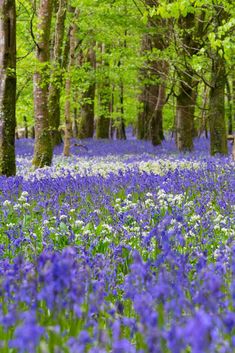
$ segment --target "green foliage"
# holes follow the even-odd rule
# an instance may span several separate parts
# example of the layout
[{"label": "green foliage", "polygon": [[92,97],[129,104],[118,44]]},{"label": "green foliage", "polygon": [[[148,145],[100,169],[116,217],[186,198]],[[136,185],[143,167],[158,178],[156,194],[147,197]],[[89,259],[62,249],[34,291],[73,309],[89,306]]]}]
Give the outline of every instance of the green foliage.
[{"label": "green foliage", "polygon": [[[138,114],[139,106],[138,98],[142,85],[151,84],[159,82],[159,75],[148,75],[148,70],[143,67],[148,62],[153,62],[158,60],[167,62],[169,67],[169,74],[165,80],[166,90],[171,96],[164,110],[164,126],[168,129],[172,129],[174,118],[174,111],[172,93],[177,94],[179,78],[185,70],[186,66],[192,68],[195,79],[202,83],[202,77],[205,81],[210,82],[210,69],[214,51],[225,57],[228,73],[233,69],[235,53],[234,37],[235,21],[235,10],[231,1],[193,0],[164,0],[157,2],[155,6],[148,6],[149,1],[115,0],[70,0],[69,6],[78,7],[79,13],[77,20],[78,27],[75,66],[69,74],[72,82],[73,102],[71,107],[79,109],[85,101],[90,99],[83,94],[88,90],[89,86],[95,83],[97,90],[103,90],[107,100],[113,99],[114,107],[110,115],[114,120],[120,118],[120,111],[122,107],[120,100],[120,86],[124,86],[124,117],[127,123],[134,122]],[[62,71],[62,82],[60,79],[61,69],[57,67],[57,73],[48,77],[53,68],[48,62],[46,70],[39,66],[35,59],[35,45],[37,16],[31,1],[27,0],[17,1],[17,80],[18,84],[17,95],[17,120],[19,126],[23,125],[23,116],[27,117],[30,125],[33,125],[33,73],[38,69],[45,71],[45,77],[46,83],[55,82],[61,89],[61,111],[64,111],[65,94],[64,89],[65,80],[68,74],[66,64]],[[147,35],[156,36],[164,40],[164,49],[151,48],[151,50],[141,51],[142,36]],[[185,33],[192,36],[196,49],[190,53],[183,43]],[[63,47],[63,51],[66,44],[68,30],[72,20],[73,14],[68,11],[66,21],[65,37]],[[191,28],[184,28],[184,22],[190,14],[196,16]],[[93,48],[96,59],[96,67],[88,60],[89,52]],[[98,116],[103,108],[99,106],[96,93],[95,115]],[[224,10],[225,16],[220,23],[220,13],[217,8]],[[155,25],[159,19],[165,21],[163,26]],[[51,25],[55,26],[55,10]],[[53,36],[50,41],[53,50]],[[145,71],[143,76],[140,71]]]}]

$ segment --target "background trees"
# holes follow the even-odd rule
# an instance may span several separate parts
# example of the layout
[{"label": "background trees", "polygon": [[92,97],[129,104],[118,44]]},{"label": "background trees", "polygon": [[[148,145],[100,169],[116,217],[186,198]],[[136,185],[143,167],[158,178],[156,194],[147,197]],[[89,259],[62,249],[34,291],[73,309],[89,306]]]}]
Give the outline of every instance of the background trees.
[{"label": "background trees", "polygon": [[[209,132],[211,144],[211,154],[227,154],[227,129],[231,135],[233,129],[235,110],[234,69],[234,48],[235,10],[231,1],[211,0],[184,1],[176,0],[115,0],[91,1],[43,0],[38,4],[25,0],[17,2],[17,67],[18,85],[16,99],[17,125],[23,127],[27,119],[29,126],[35,126],[36,133],[34,163],[35,168],[51,164],[53,147],[61,141],[61,131],[66,131],[67,143],[72,135],[81,138],[95,137],[102,138],[125,138],[125,126],[132,124],[138,138],[151,140],[154,145],[160,145],[165,133],[174,133],[176,144],[179,150],[185,152],[192,150],[194,137]],[[14,69],[14,52],[13,48],[1,69],[2,78],[8,67]],[[1,114],[5,116],[3,98],[10,96],[4,93],[3,85],[1,89]],[[7,75],[7,83],[11,82],[11,89],[14,90],[15,75]],[[75,28],[72,49],[70,25],[73,21]],[[9,122],[13,132],[15,126],[13,109]],[[77,8],[79,15],[74,17],[73,8]],[[14,152],[14,142],[11,136],[10,145]],[[1,3],[1,10],[5,7],[6,1]],[[4,44],[0,50],[3,59]],[[2,136],[8,136],[2,129]],[[6,154],[1,147],[2,156]],[[9,100],[6,104],[13,107]],[[13,168],[8,174],[15,173]],[[10,97],[14,102],[14,94]]]}]

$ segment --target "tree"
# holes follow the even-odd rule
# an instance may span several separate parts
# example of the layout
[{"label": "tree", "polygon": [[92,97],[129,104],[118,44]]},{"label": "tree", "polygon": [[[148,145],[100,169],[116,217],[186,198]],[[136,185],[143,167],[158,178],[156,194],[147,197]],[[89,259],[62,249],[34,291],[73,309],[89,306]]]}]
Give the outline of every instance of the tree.
[{"label": "tree", "polygon": [[217,52],[215,52],[212,62],[212,71],[210,96],[209,107],[209,116],[210,138],[210,147],[211,155],[214,155],[218,153],[223,154],[227,154],[227,136],[225,120],[225,95],[226,75],[225,62],[223,57]]},{"label": "tree", "polygon": [[109,75],[109,66],[106,58],[105,57],[107,50],[103,42],[100,47],[101,59],[99,64],[100,70],[99,68],[99,73],[101,74],[100,78],[101,78],[99,85],[97,85],[98,93],[98,97],[99,115],[96,121],[96,138],[101,139],[109,139],[110,115],[110,109],[111,91]]},{"label": "tree", "polygon": [[95,89],[96,85],[95,82],[94,73],[96,64],[96,60],[95,51],[93,47],[90,48],[89,47],[85,56],[85,64],[88,64],[88,70],[90,73],[90,77],[87,78],[87,84],[81,97],[80,117],[78,133],[78,138],[92,138],[94,134],[94,117]]},{"label": "tree", "polygon": [[72,136],[72,130],[71,107],[71,102],[72,96],[71,98],[72,88],[72,72],[74,68],[75,62],[75,52],[77,40],[77,31],[76,18],[78,15],[78,9],[71,8],[71,12],[74,13],[73,23],[71,25],[69,31],[69,58],[67,74],[65,88],[65,99],[66,97],[65,106],[65,128],[64,147],[63,152],[64,156],[68,157],[70,154],[70,140]]},{"label": "tree", "polygon": [[53,153],[50,129],[49,128],[48,96],[49,67],[50,47],[49,48],[52,11],[53,0],[41,0],[40,3],[38,13],[38,29],[37,40],[36,57],[38,66],[34,76],[34,101],[35,123],[35,142],[33,164],[35,168],[39,168],[51,165]]},{"label": "tree", "polygon": [[[210,149],[211,155],[220,154],[228,154],[227,141],[227,135],[225,117],[225,88],[227,79],[225,55],[224,52],[223,41],[227,35],[226,32],[219,34],[220,27],[224,24],[224,21],[229,21],[229,15],[225,9],[223,3],[221,2],[214,6],[213,27],[213,35],[211,37],[211,46],[210,55],[212,64],[211,67],[211,84],[209,104],[209,116],[210,138]],[[215,46],[216,39],[217,41]]]},{"label": "tree", "polygon": [[63,66],[62,57],[63,42],[64,36],[65,24],[67,5],[67,0],[59,0],[58,9],[56,16],[55,33],[55,40],[53,54],[53,60],[52,71],[49,89],[48,107],[49,109],[49,118],[50,128],[52,136],[52,142],[53,146],[60,144],[62,141],[61,134],[59,130],[60,122],[60,101],[62,81],[62,64]]},{"label": "tree", "polygon": [[179,26],[182,31],[181,42],[178,49],[181,56],[182,64],[180,68],[176,68],[179,80],[179,91],[177,97],[176,126],[176,143],[179,151],[191,151],[193,147],[194,113],[196,100],[195,85],[196,80],[194,78],[194,71],[190,62],[191,57],[198,51],[197,44],[194,39],[195,34],[193,33],[197,30],[194,13],[187,13],[186,17],[180,16],[179,21]]},{"label": "tree", "polygon": [[[161,54],[168,45],[166,31],[166,20],[155,14],[155,8],[158,4],[158,2],[151,0],[145,0],[145,4],[149,12],[147,18],[147,33],[144,34],[142,41],[142,50],[145,52],[146,58],[144,65],[141,70],[142,87],[142,91],[139,97],[140,102],[142,106],[142,109],[138,116],[138,138],[150,139],[153,145],[160,145],[164,137],[162,124],[163,120],[163,115],[162,111],[166,100],[165,89],[166,88],[165,81],[167,76],[168,68],[167,62],[161,57]],[[152,15],[150,17],[150,11],[154,11]]]},{"label": "tree", "polygon": [[0,0],[0,175],[4,175],[8,176],[15,175],[16,171],[15,156],[15,135],[16,119],[15,115],[16,95],[16,21],[15,0]]}]

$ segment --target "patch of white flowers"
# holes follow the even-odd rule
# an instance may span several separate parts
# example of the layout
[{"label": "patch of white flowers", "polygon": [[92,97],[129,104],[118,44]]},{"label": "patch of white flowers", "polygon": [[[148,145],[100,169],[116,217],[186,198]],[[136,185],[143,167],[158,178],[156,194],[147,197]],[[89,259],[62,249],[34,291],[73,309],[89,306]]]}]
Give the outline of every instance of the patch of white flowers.
[{"label": "patch of white flowers", "polygon": [[[202,168],[202,163],[184,160],[168,160],[160,159],[156,157],[143,155],[144,161],[141,158],[141,153],[136,159],[136,155],[126,155],[118,156],[108,155],[104,157],[86,157],[72,156],[68,158],[64,158],[61,156],[54,156],[52,167],[46,167],[32,171],[29,164],[25,163],[23,169],[18,169],[18,175],[22,175],[26,180],[41,179],[49,177],[53,178],[70,176],[74,177],[78,174],[82,176],[87,175],[100,175],[105,177],[111,173],[117,174],[121,171],[134,170],[132,171],[138,170],[141,172],[152,173],[162,175],[166,174],[169,170],[184,169],[197,169]],[[19,161],[21,165],[22,160],[22,156]],[[23,192],[21,197],[24,197]]]},{"label": "patch of white flowers", "polygon": [[166,193],[163,189],[159,189],[157,192],[157,197],[159,204],[161,207],[166,209],[167,208],[170,206],[181,206],[183,203],[185,199],[185,195],[183,194],[178,194]]}]

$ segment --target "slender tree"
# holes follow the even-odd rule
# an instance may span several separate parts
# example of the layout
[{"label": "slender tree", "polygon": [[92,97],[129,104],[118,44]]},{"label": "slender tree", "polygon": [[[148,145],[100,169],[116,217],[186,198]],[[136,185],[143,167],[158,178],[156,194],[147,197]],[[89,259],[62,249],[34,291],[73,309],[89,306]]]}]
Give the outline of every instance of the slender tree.
[{"label": "slender tree", "polygon": [[72,99],[71,95],[72,89],[72,79],[71,75],[74,68],[75,62],[75,52],[77,40],[77,30],[76,19],[78,15],[78,10],[73,9],[70,11],[75,13],[74,14],[73,22],[70,27],[69,34],[69,57],[67,75],[65,87],[65,94],[66,98],[65,105],[65,129],[64,146],[63,153],[66,157],[70,155],[70,142],[72,135],[72,126],[71,107],[71,103]]},{"label": "slender tree", "polygon": [[96,86],[94,76],[94,72],[96,64],[95,49],[92,47],[88,49],[87,54],[85,60],[89,65],[89,69],[91,74],[89,79],[88,86],[83,93],[81,99],[81,104],[80,115],[78,135],[79,138],[92,138],[94,134],[94,113],[95,91]]},{"label": "slender tree", "polygon": [[121,78],[120,89],[120,117],[118,120],[118,124],[116,130],[116,135],[117,139],[127,140],[126,139],[125,123],[124,116],[124,86],[123,81]]},{"label": "slender tree", "polygon": [[232,97],[231,86],[228,78],[227,77],[226,84],[226,88],[227,102],[228,110],[227,108],[228,125],[228,133],[231,135],[233,132],[233,102]]},{"label": "slender tree", "polygon": [[109,75],[109,66],[107,61],[108,60],[104,58],[105,54],[105,46],[103,43],[101,46],[101,64],[100,62],[99,69],[101,73],[102,71],[101,81],[98,86],[98,99],[99,111],[99,115],[96,121],[96,138],[100,139],[104,139],[109,138],[110,116],[110,109],[111,91]]},{"label": "slender tree", "polygon": [[51,79],[49,90],[49,98],[48,102],[49,112],[49,118],[50,128],[52,136],[52,142],[53,146],[60,144],[62,141],[61,134],[59,130],[60,122],[60,101],[62,81],[62,55],[65,24],[67,5],[67,0],[59,0],[58,9],[56,16],[55,33],[55,40],[53,54],[53,61]]},{"label": "slender tree", "polygon": [[10,176],[15,174],[16,170],[15,159],[15,134],[16,120],[15,116],[16,94],[16,21],[15,0],[0,0],[0,175]]},{"label": "slender tree", "polygon": [[[147,60],[146,61],[140,71],[141,91],[139,97],[140,109],[137,120],[137,138],[141,140],[144,139],[148,139],[149,137],[149,121],[150,107],[149,107],[151,99],[149,89],[149,83],[150,77],[149,64]],[[147,52],[151,50],[151,41],[149,36],[146,32],[143,36],[142,41],[141,52],[144,53],[149,53]]]},{"label": "slender tree", "polygon": [[53,0],[41,0],[40,3],[38,13],[38,31],[37,40],[36,57],[38,65],[37,69],[34,75],[34,102],[35,124],[35,142],[33,164],[36,168],[39,168],[51,165],[53,152],[51,137],[49,126],[48,97],[49,65],[50,50],[49,49],[51,24],[52,8]]}]

